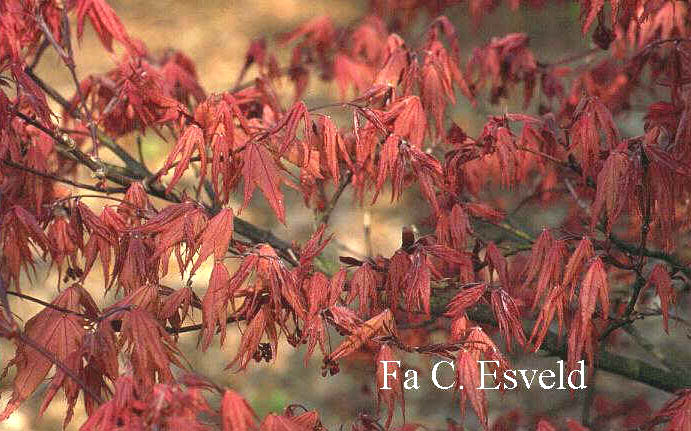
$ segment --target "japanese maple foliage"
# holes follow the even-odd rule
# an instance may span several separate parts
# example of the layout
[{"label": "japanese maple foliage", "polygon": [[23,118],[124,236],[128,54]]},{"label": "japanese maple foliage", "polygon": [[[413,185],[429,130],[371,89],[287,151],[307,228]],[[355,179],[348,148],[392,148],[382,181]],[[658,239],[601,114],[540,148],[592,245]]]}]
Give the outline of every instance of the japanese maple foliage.
[{"label": "japanese maple foliage", "polygon": [[[688,253],[691,222],[691,12],[685,1],[580,1],[582,34],[592,39],[593,49],[553,60],[533,51],[528,33],[497,35],[484,45],[464,52],[455,23],[443,13],[458,1],[371,0],[362,20],[343,27],[327,16],[313,18],[292,31],[250,42],[239,77],[226,91],[210,94],[201,87],[193,60],[174,48],[158,57],[129,31],[106,0],[0,0],[0,336],[16,348],[2,379],[12,379],[12,392],[0,416],[4,421],[46,384],[40,414],[62,390],[68,405],[64,420],[68,425],[81,395],[87,416],[81,430],[136,430],[313,431],[325,429],[318,413],[291,405],[281,412],[259,418],[238,388],[224,388],[195,372],[178,342],[180,333],[196,332],[200,351],[237,337],[239,346],[225,368],[240,372],[256,361],[274,361],[281,343],[304,350],[305,366],[319,356],[324,377],[340,372],[339,362],[365,360],[371,364],[379,414],[363,413],[352,419],[352,431],[434,429],[434,424],[407,424],[402,382],[383,390],[383,363],[411,356],[444,358],[454,364],[460,407],[448,430],[459,430],[469,404],[483,429],[579,430],[605,428],[691,430],[691,371],[683,360],[660,353],[658,339],[645,340],[636,328],[642,318],[654,318],[659,336],[690,329],[686,316],[691,272]],[[547,418],[536,412],[499,412],[481,389],[480,360],[491,361],[499,377],[518,356],[538,353],[564,358],[568,372],[584,359],[591,375],[597,369],[671,393],[658,412],[644,399],[612,400],[598,394],[593,378],[581,420]],[[348,234],[328,227],[330,216],[346,189],[352,189],[352,205],[367,207],[385,198],[390,206],[407,206],[406,194],[421,196],[416,229],[402,225],[400,246],[391,256],[342,254],[336,262],[324,249]],[[245,220],[244,212],[260,194],[280,223],[289,225],[287,187],[296,190],[318,221],[309,240],[283,239]],[[460,127],[450,113],[454,105],[496,104],[514,96],[523,103],[523,112],[492,111],[476,137]],[[73,52],[89,24],[113,59],[112,70],[95,75],[76,66]],[[125,137],[140,138],[150,130],[173,145],[160,166],[149,166],[122,144]],[[46,49],[54,51],[73,79],[73,94],[60,94],[34,71]],[[536,233],[519,228],[514,217],[528,201],[564,213]],[[341,101],[320,107],[307,104],[302,97],[317,76],[337,87]],[[37,264],[53,265],[60,274],[58,286],[45,286],[41,299],[26,294]],[[501,2],[470,0],[458,6],[479,25]],[[25,301],[37,302],[41,310],[23,323],[13,313]],[[636,109],[643,112],[634,132],[621,126],[621,118]],[[205,289],[192,288],[204,265],[212,268]],[[542,8],[545,2],[511,0],[510,8]],[[100,286],[107,305],[99,308],[87,284]],[[292,82],[292,103],[276,91],[279,83]],[[179,286],[164,286],[160,280],[169,273],[181,275]],[[325,115],[325,109],[344,111],[347,123]],[[644,349],[633,356],[624,333]],[[288,64],[279,62],[278,49],[290,52]],[[95,196],[109,202],[102,210],[92,205]],[[110,151],[118,162],[105,162],[104,151]]]}]

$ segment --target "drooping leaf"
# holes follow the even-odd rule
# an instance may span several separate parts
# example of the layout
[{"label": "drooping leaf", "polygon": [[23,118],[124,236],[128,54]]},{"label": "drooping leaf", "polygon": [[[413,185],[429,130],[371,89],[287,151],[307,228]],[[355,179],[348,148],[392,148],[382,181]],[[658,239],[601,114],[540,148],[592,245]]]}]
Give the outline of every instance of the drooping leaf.
[{"label": "drooping leaf", "polygon": [[242,337],[241,344],[235,358],[226,368],[234,367],[237,363],[238,370],[242,370],[246,368],[250,360],[255,357],[255,354],[258,350],[260,341],[265,333],[270,342],[272,353],[272,358],[275,358],[275,354],[277,350],[278,339],[273,315],[266,305],[257,312],[251,320]]},{"label": "drooping leaf", "polygon": [[105,0],[79,0],[77,3],[77,34],[80,39],[83,33],[84,19],[88,16],[93,27],[107,51],[112,51],[112,40],[114,39],[124,44],[133,53],[137,52],[136,46],[129,37],[122,22],[115,12]]},{"label": "drooping leaf", "polygon": [[676,304],[676,293],[672,285],[672,281],[667,270],[663,264],[656,264],[650,274],[647,282],[645,288],[654,285],[658,296],[660,300],[660,306],[662,313],[663,321],[663,325],[665,332],[669,333],[668,323],[669,321],[669,309],[671,304]]},{"label": "drooping leaf", "polygon": [[202,318],[201,347],[204,352],[211,343],[212,337],[217,330],[221,331],[220,343],[223,344],[226,332],[226,323],[228,302],[230,297],[230,276],[225,266],[222,262],[216,262],[212,271],[207,289],[202,300]]},{"label": "drooping leaf", "polygon": [[581,285],[579,300],[579,314],[583,328],[590,324],[590,320],[595,312],[596,303],[599,299],[603,318],[607,319],[609,315],[609,288],[607,280],[607,274],[604,268],[604,265],[598,256],[591,262]]},{"label": "drooping leaf", "polygon": [[[84,318],[78,315],[82,311],[81,304],[86,304],[95,311],[95,305],[86,292],[77,284],[61,292],[52,302],[52,305],[71,312],[63,312],[47,307],[27,321],[24,327],[24,336],[44,350],[40,351],[20,338],[15,341],[17,346],[15,355],[9,364],[15,366],[17,370],[14,378],[12,396],[4,410],[0,415],[0,421],[7,419],[20,405],[26,399],[33,394],[46,377],[49,372],[55,365],[53,360],[58,361],[64,365],[68,364],[75,365],[71,357],[79,352],[86,332]],[[67,393],[70,387],[76,384],[72,379],[61,381]],[[69,397],[70,411],[76,403],[76,396]],[[53,396],[49,391],[46,399],[49,403]],[[72,370],[77,374],[77,369]]]},{"label": "drooping leaf", "polygon": [[283,194],[280,189],[281,180],[280,171],[275,161],[273,156],[266,147],[260,144],[249,142],[245,147],[243,153],[243,163],[242,172],[245,183],[244,188],[244,200],[243,207],[247,206],[253,194],[255,187],[258,185],[280,222],[285,223],[285,214]]},{"label": "drooping leaf", "polygon": [[142,309],[135,308],[131,310],[113,314],[104,324],[110,324],[110,320],[118,317],[122,320],[120,344],[124,346],[132,364],[134,375],[138,383],[147,388],[152,388],[157,381],[165,383],[173,382],[174,378],[170,366],[175,365],[181,368],[185,368],[180,359],[180,353],[173,340],[160,323],[149,312]]},{"label": "drooping leaf", "polygon": [[465,407],[468,399],[480,422],[484,430],[488,430],[487,402],[484,391],[479,389],[482,385],[478,362],[480,356],[478,350],[462,348],[458,353],[456,360],[456,384],[459,389],[462,386],[460,400],[461,411],[462,417],[465,413]]},{"label": "drooping leaf", "polygon": [[[387,417],[385,429],[389,429],[391,425],[394,413],[396,401],[400,403],[401,411],[405,421],[405,401],[403,391],[403,372],[401,367],[395,363],[396,361],[392,349],[386,344],[382,344],[376,358],[376,368],[377,400],[378,408],[380,408],[382,402],[387,406]],[[388,372],[385,376],[384,369],[384,362],[388,362],[386,368]],[[389,373],[396,373],[396,378],[390,377]],[[389,386],[384,386],[386,382]]]},{"label": "drooping leaf", "polygon": [[606,229],[609,232],[622,211],[625,210],[632,193],[633,181],[637,173],[631,170],[631,164],[628,155],[620,152],[612,152],[605,162],[597,177],[597,191],[596,198],[591,209],[591,229],[599,222],[599,218],[603,210],[606,217]]},{"label": "drooping leaf", "polygon": [[491,304],[493,312],[498,322],[500,331],[504,337],[509,352],[514,341],[518,343],[521,347],[525,346],[526,340],[523,330],[520,312],[513,298],[503,288],[499,288],[491,290]]},{"label": "drooping leaf", "polygon": [[593,245],[588,237],[584,237],[579,243],[567,263],[564,272],[564,276],[562,284],[569,293],[569,301],[573,295],[577,284],[580,278],[580,274],[585,270],[584,266],[594,254]]},{"label": "drooping leaf", "polygon": [[209,256],[213,255],[216,260],[221,259],[227,252],[230,241],[232,237],[233,229],[233,211],[225,207],[209,221],[200,239],[201,245],[199,252],[199,256],[196,262],[192,268],[191,273],[194,274],[199,267]]},{"label": "drooping leaf", "polygon": [[325,363],[334,362],[355,352],[366,343],[375,337],[396,333],[395,321],[392,313],[388,308],[365,322],[357,326],[353,332],[329,355],[325,359]]},{"label": "drooping leaf", "polygon": [[202,129],[196,125],[189,125],[184,130],[173,149],[168,155],[162,171],[165,172],[172,168],[176,163],[174,174],[167,188],[168,193],[174,188],[188,168],[193,154],[196,150],[200,158],[200,170],[199,179],[200,183],[204,181],[207,165],[207,156],[205,140]]},{"label": "drooping leaf", "polygon": [[461,290],[448,304],[445,316],[452,317],[458,317],[464,314],[466,310],[476,304],[484,294],[487,288],[487,284],[483,283],[477,283]]},{"label": "drooping leaf", "polygon": [[221,403],[220,412],[222,421],[223,431],[255,431],[257,427],[256,421],[257,417],[253,410],[245,399],[235,392],[231,390],[225,390]]}]

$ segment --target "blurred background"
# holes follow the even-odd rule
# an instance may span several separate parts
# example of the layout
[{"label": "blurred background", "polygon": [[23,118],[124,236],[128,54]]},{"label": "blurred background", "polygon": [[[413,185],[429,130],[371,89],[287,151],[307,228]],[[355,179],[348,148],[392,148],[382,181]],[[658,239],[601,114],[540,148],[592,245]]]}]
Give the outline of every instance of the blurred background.
[{"label": "blurred background", "polygon": [[[153,55],[173,46],[194,60],[201,83],[208,93],[224,91],[234,84],[244,62],[246,51],[252,38],[265,37],[284,65],[289,59],[290,47],[282,49],[273,41],[276,35],[289,31],[310,18],[329,14],[338,25],[355,24],[366,15],[366,1],[301,0],[138,0],[110,0],[131,36],[144,41]],[[355,418],[358,412],[376,414],[376,392],[372,360],[344,362],[338,375],[325,378],[321,376],[320,358],[316,358],[305,368],[302,363],[303,349],[297,351],[283,346],[274,364],[251,364],[247,372],[238,374],[223,370],[236,353],[237,331],[229,327],[229,336],[222,350],[216,343],[206,354],[195,351],[196,333],[180,336],[181,349],[196,371],[239,392],[247,398],[260,416],[272,411],[279,412],[292,403],[318,409],[326,426],[333,430]],[[580,36],[579,9],[575,2],[550,2],[542,8],[521,8],[515,12],[503,5],[478,24],[469,17],[466,3],[449,9],[446,14],[456,26],[460,38],[462,59],[467,62],[474,47],[511,32],[527,32],[538,60],[553,60],[585,51],[591,46],[589,40]],[[390,206],[388,193],[383,193],[376,206],[360,207],[347,191],[332,216],[330,228],[338,242],[328,253],[361,257],[371,248],[372,253],[389,256],[399,247],[401,226],[417,223],[427,215],[409,209],[426,208],[416,190],[405,194],[399,206]],[[406,392],[406,418],[409,423],[421,422],[436,429],[446,429],[447,417],[460,422],[458,402],[449,391],[436,390],[429,380],[432,363],[420,358],[404,357],[408,366],[420,369],[421,390]],[[584,392],[573,393],[537,390],[515,391],[503,396],[489,392],[491,419],[517,408],[552,416],[580,418]],[[301,197],[286,189],[288,205],[285,226],[279,224],[263,199],[256,199],[241,215],[273,231],[281,238],[303,241],[315,228],[313,213],[301,205]],[[0,426],[0,430],[52,430],[61,428],[65,405],[60,394],[41,420],[31,416],[37,410],[43,395],[40,391],[14,416]],[[474,109],[461,97],[449,114],[454,121],[471,135],[477,135],[487,115],[521,110],[521,93],[516,91],[516,98],[507,100],[496,106],[485,104],[487,93],[479,98],[480,104]],[[115,58],[104,51],[88,24],[85,36],[76,53],[79,77],[105,72],[113,67]],[[604,372],[597,375],[599,392],[622,400],[652,393],[650,388],[631,384]],[[73,88],[67,72],[52,52],[44,56],[37,73],[63,93],[71,96]],[[514,220],[521,228],[533,233],[562,216],[557,209],[536,211],[528,204]],[[27,293],[48,300],[55,296],[56,270],[39,266],[31,282],[24,283]],[[313,75],[304,100],[309,107],[334,101],[338,94],[336,84],[321,82]],[[146,136],[143,149],[146,161],[153,167],[160,167],[171,144],[155,136]],[[556,358],[531,357],[526,361],[517,358],[516,367],[555,368]],[[498,190],[487,190],[506,202],[507,209],[522,199],[519,194],[508,195]],[[203,294],[210,267],[195,277],[197,294]],[[409,35],[414,38],[433,17],[421,16]],[[25,301],[21,306],[21,317],[27,319],[40,309]],[[0,344],[3,368],[13,354],[13,345]],[[362,222],[366,212],[371,220],[371,239],[367,245]],[[9,397],[11,375],[1,381],[3,405]],[[103,303],[102,283],[92,277],[94,297]],[[68,429],[76,429],[83,420],[83,411],[79,403],[75,417]],[[468,430],[477,428],[473,413],[469,412],[465,422]],[[633,113],[624,122],[634,128],[641,115]],[[287,81],[282,89],[288,100],[292,97],[292,87]],[[164,282],[176,288],[182,282],[176,276]],[[395,423],[403,424],[399,411]],[[330,112],[338,121],[340,113]]]}]

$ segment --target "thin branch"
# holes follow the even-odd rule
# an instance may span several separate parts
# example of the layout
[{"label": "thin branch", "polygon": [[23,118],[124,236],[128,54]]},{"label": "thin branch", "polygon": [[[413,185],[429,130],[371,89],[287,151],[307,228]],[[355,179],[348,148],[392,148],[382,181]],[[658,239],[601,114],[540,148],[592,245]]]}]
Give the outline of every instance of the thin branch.
[{"label": "thin branch", "polygon": [[64,372],[66,376],[71,378],[81,387],[85,394],[91,396],[99,405],[104,402],[102,398],[64,363],[52,353],[29,337],[22,331],[18,328],[10,307],[7,295],[12,293],[6,290],[2,277],[0,277],[0,300],[6,312],[10,317],[13,327],[13,331],[10,338],[18,338],[21,342],[37,351],[58,368]]},{"label": "thin branch", "polygon": [[572,54],[568,56],[550,63],[539,63],[538,66],[543,69],[546,69],[567,64],[575,62],[584,59],[597,53],[602,51],[602,49],[598,47],[593,47],[583,52]]},{"label": "thin branch", "polygon": [[36,52],[32,61],[28,68],[32,70],[36,68],[46,50],[50,44],[45,38],[44,40],[42,40],[40,45]]},{"label": "thin branch", "polygon": [[82,313],[73,311],[53,304],[42,300],[38,298],[17,292],[7,291],[6,294],[30,301],[43,306],[54,310],[63,313],[72,314],[83,318],[90,319],[90,317]]},{"label": "thin branch", "polygon": [[86,121],[86,125],[90,132],[93,143],[93,153],[94,157],[98,158],[98,148],[99,142],[96,125],[91,112],[81,89],[81,85],[76,73],[76,67],[72,48],[70,30],[67,14],[67,8],[62,8],[61,20],[62,32],[64,46],[60,45],[55,39],[42,14],[37,14],[36,18],[41,29],[45,37],[50,43],[56,51],[69,71],[78,97],[83,111],[83,115],[78,115],[79,118]]},{"label": "thin branch", "polygon": [[619,238],[614,234],[610,233],[608,237],[613,244],[622,251],[635,255],[643,254],[642,255],[664,261],[671,265],[674,270],[682,273],[691,281],[691,267],[684,263],[677,257],[671,254],[662,251],[645,248],[641,249],[636,245],[628,243]]},{"label": "thin branch", "polygon": [[483,219],[477,219],[480,221],[496,227],[501,229],[511,234],[516,237],[525,241],[531,244],[535,242],[534,236],[525,231],[515,227],[508,222],[504,221],[500,222],[494,222],[489,220]]},{"label": "thin branch", "polygon": [[530,153],[541,157],[558,165],[566,168],[570,167],[568,163],[550,155],[540,151],[534,150],[530,148],[526,147],[519,147],[516,149],[520,150],[525,151]]},{"label": "thin branch", "polygon": [[[122,187],[100,187],[75,181],[52,174],[36,170],[27,166],[22,165],[9,160],[2,160],[2,163],[10,167],[20,170],[45,178],[62,183],[74,186],[75,187],[87,190],[109,194],[114,193],[125,193],[128,188]],[[104,195],[99,197],[107,198],[108,196]]]},{"label": "thin branch", "polygon": [[320,224],[328,224],[330,217],[336,206],[338,201],[346,188],[350,184],[352,180],[352,172],[349,172],[347,176],[341,181],[336,191],[329,202],[320,220]]},{"label": "thin branch", "polygon": [[18,334],[19,339],[25,344],[38,352],[62,371],[79,385],[86,395],[90,396],[99,405],[104,403],[104,401],[98,393],[97,393],[73,372],[69,367],[53,354],[21,331],[19,331]]}]

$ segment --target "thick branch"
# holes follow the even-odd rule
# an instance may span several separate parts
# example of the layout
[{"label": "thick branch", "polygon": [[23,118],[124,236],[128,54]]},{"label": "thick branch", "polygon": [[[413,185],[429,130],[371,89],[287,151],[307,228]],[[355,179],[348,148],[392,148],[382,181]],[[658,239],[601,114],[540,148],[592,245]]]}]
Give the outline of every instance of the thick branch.
[{"label": "thick branch", "polygon": [[[679,389],[691,387],[691,373],[684,373],[664,370],[640,360],[619,355],[602,349],[596,356],[594,366],[600,369],[668,392],[673,392]],[[566,360],[567,356],[566,344],[560,341],[558,336],[553,331],[549,331],[540,349],[553,356]],[[496,320],[488,307],[480,306],[468,311],[469,318],[479,323],[497,326]],[[445,310],[447,295],[441,294],[433,306],[432,315],[441,316]],[[525,321],[523,326],[526,333],[531,333],[534,322]]]},{"label": "thick branch", "polygon": [[672,266],[673,270],[678,271],[685,275],[691,281],[691,268],[685,264],[677,257],[672,254],[667,253],[663,251],[648,249],[650,248],[639,248],[639,246],[625,242],[613,234],[609,234],[609,238],[616,247],[625,252],[635,255],[642,255],[664,261]]}]

